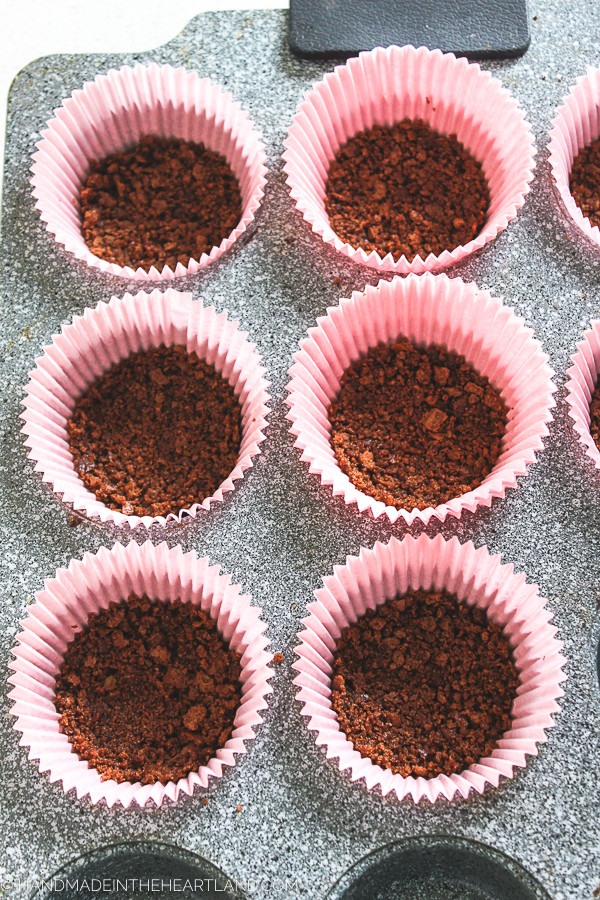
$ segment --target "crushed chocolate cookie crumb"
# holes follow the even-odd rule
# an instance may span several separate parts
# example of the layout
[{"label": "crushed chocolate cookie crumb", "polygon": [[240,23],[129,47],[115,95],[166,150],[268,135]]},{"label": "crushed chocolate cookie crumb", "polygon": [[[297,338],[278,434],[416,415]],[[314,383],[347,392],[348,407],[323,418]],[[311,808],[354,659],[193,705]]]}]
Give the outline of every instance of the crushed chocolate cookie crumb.
[{"label": "crushed chocolate cookie crumb", "polygon": [[358,489],[387,505],[408,510],[435,507],[476,488],[492,470],[499,456],[508,412],[497,391],[460,356],[434,344],[419,350],[402,336],[392,345],[379,345],[345,371],[338,396],[329,408],[330,441],[340,468]]},{"label": "crushed chocolate cookie crumb", "polygon": [[422,121],[405,119],[391,127],[377,125],[354,136],[338,152],[330,167],[325,190],[325,206],[332,228],[340,238],[355,248],[378,252],[382,258],[390,252],[396,262],[404,255],[410,263],[418,255],[423,259],[469,243],[482,229],[490,201],[489,188],[480,164],[453,135],[445,136],[435,131]]},{"label": "crushed chocolate cookie crumb", "polygon": [[152,601],[132,596],[124,604],[111,603],[108,609],[90,617],[86,630],[77,633],[68,647],[56,683],[54,705],[61,716],[60,725],[76,752],[101,774],[102,780],[148,784],[176,781],[209,762],[214,753],[228,741],[241,697],[240,655],[225,646],[212,619],[192,603]]},{"label": "crushed chocolate cookie crumb", "polygon": [[342,633],[334,658],[332,702],[342,731],[362,755],[404,777],[411,776],[428,778],[458,773],[490,754],[502,736],[511,726],[511,707],[517,692],[518,676],[507,641],[499,627],[488,620],[484,611],[460,602],[448,592],[433,593],[417,590],[395,599],[366,614]]},{"label": "crushed chocolate cookie crumb", "polygon": [[92,160],[90,171],[80,196],[83,238],[93,254],[109,263],[148,270],[153,265],[160,271],[167,264],[173,271],[179,262],[186,267],[192,257],[197,260],[229,235],[239,222],[242,214],[240,189],[237,180],[225,158],[199,144],[179,139],[147,135],[132,149],[111,155],[99,161]]},{"label": "crushed chocolate cookie crumb", "polygon": [[572,196],[584,215],[589,219],[591,225],[600,227],[600,139],[580,150],[573,163],[569,179],[569,185]]},{"label": "crushed chocolate cookie crumb", "polygon": [[208,364],[180,346],[157,348],[134,354],[113,367],[93,384],[78,400],[67,425],[74,467],[87,488],[111,509],[130,515],[155,516],[176,513],[213,494],[235,467],[241,441],[241,410],[231,386]]}]

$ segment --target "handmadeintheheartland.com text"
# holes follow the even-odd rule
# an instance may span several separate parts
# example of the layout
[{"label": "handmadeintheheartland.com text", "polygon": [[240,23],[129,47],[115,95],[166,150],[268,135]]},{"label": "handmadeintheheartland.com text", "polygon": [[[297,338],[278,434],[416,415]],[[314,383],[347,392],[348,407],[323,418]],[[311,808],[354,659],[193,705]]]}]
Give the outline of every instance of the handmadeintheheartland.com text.
[{"label": "handmadeintheheartland.com text", "polygon": [[48,879],[39,879],[15,878],[8,875],[0,875],[0,896],[10,896],[12,890],[28,896],[37,891],[36,895],[52,897],[79,895],[82,899],[88,897],[92,900],[99,892],[105,895],[137,896],[161,894],[165,897],[175,897],[183,895],[208,898],[215,897],[242,897],[256,892],[260,889],[268,889],[269,895],[284,894],[296,890],[296,879],[288,878],[255,878],[242,883],[229,880],[217,880],[213,878],[206,878],[134,877],[80,877],[54,876]]}]

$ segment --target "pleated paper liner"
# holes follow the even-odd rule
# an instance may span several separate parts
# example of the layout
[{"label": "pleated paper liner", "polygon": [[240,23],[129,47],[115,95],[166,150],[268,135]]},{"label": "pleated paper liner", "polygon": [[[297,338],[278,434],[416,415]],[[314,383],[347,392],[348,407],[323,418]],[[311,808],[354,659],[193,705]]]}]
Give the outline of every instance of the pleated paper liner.
[{"label": "pleated paper liner", "polygon": [[600,69],[589,67],[586,75],[579,77],[560,107],[552,124],[549,145],[549,161],[553,178],[553,184],[559,200],[559,205],[581,231],[596,247],[600,247],[600,229],[592,225],[575,201],[570,191],[569,180],[573,163],[580,150],[592,143],[600,137]]},{"label": "pleated paper liner", "polygon": [[[55,112],[55,117],[48,122],[33,158],[33,192],[42,219],[57,241],[78,259],[111,274],[141,280],[166,280],[198,271],[222,255],[249,226],[264,194],[266,172],[264,147],[247,114],[231,95],[193,71],[154,64],[112,70],[72,93]],[[179,262],[174,271],[166,264],[160,273],[153,265],[148,271],[119,266],[99,258],[90,252],[82,237],[79,197],[91,162],[132,147],[146,134],[201,143],[225,157],[238,180],[242,197],[242,217],[234,230],[207,254],[203,253],[199,260],[191,259],[185,267]]]},{"label": "pleated paper liner", "polygon": [[[364,52],[326,75],[304,99],[293,119],[285,145],[285,169],[292,198],[313,230],[328,244],[354,261],[382,271],[398,273],[433,271],[450,265],[478,250],[497,236],[516,215],[523,203],[533,177],[534,161],[533,136],[516,101],[499,81],[479,67],[453,55],[407,45]],[[458,139],[482,165],[490,189],[491,201],[482,232],[467,244],[423,259],[419,255],[410,263],[404,255],[396,262],[390,253],[383,258],[377,253],[354,248],[340,239],[331,228],[324,204],[325,187],[330,165],[340,147],[356,134],[377,124],[390,126],[406,118],[423,120],[433,129],[445,135],[456,134]]]},{"label": "pleated paper liner", "polygon": [[[518,476],[527,474],[527,466],[535,461],[537,451],[541,450],[554,403],[553,370],[546,364],[548,359],[529,327],[498,299],[459,278],[428,274],[379,282],[377,287],[367,286],[364,293],[356,292],[327,311],[301,343],[290,372],[287,418],[293,423],[290,430],[296,437],[295,446],[302,451],[302,459],[310,464],[310,471],[320,476],[322,484],[331,485],[334,496],[342,496],[347,504],[356,503],[360,511],[370,510],[375,518],[385,514],[392,523],[401,518],[410,524],[417,519],[425,523],[433,516],[443,521],[448,516],[460,517],[464,509],[473,511],[480,506],[490,506],[494,497],[504,497],[507,488],[516,487]],[[406,510],[387,506],[357,489],[339,467],[330,443],[328,408],[339,392],[341,376],[351,363],[366,355],[371,347],[396,340],[401,334],[417,345],[438,344],[465,357],[468,363],[494,385],[510,411],[499,458],[491,472],[477,488],[434,508]]]},{"label": "pleated paper liner", "polygon": [[[48,772],[51,783],[61,779],[65,793],[74,788],[78,798],[89,795],[92,804],[104,800],[109,807],[119,802],[126,808],[133,802],[143,807],[150,799],[159,807],[166,797],[175,802],[181,792],[192,795],[197,784],[207,788],[210,777],[220,778],[224,767],[236,765],[236,754],[247,752],[245,742],[254,739],[254,726],[263,722],[259,712],[267,708],[266,698],[272,689],[267,682],[273,671],[267,666],[272,657],[264,650],[269,643],[263,633],[268,625],[260,619],[261,609],[251,605],[251,597],[240,593],[240,586],[231,584],[231,576],[220,573],[220,566],[210,566],[207,558],[198,559],[193,552],[183,554],[180,546],[170,550],[164,542],[157,547],[149,541],[141,545],[131,542],[125,547],[117,543],[110,551],[102,547],[97,554],[85,553],[81,561],[71,560],[68,569],[59,569],[37,594],[21,627],[9,666],[14,672],[8,680],[14,687],[8,696],[15,702],[10,712],[17,718],[14,728],[23,733],[19,744],[30,748],[29,759],[39,761],[39,772]],[[167,602],[177,600],[200,607],[216,622],[219,634],[241,657],[242,698],[236,713],[233,732],[225,744],[205,766],[174,783],[148,785],[102,781],[99,773],[75,753],[59,725],[59,716],[53,702],[56,679],[68,644],[85,626],[90,616],[116,602],[127,600],[131,593]]]},{"label": "pleated paper liner", "polygon": [[[86,517],[120,525],[127,523],[132,528],[141,523],[145,526],[180,522],[186,517],[194,517],[233,489],[260,450],[268,409],[267,383],[255,346],[227,315],[193,301],[191,293],[181,293],[169,288],[163,294],[159,290],[112,298],[109,303],[100,302],[96,308],[87,310],[62,329],[36,361],[26,392],[23,433],[27,435],[25,443],[43,479],[64,502]],[[167,516],[134,516],[111,510],[85,487],[74,468],[69,446],[67,424],[79,396],[109,368],[133,353],[162,345],[169,346],[179,344],[213,366],[233,388],[242,412],[242,439],[236,466],[214,494],[185,510],[175,510]]]},{"label": "pleated paper liner", "polygon": [[[369,791],[379,785],[383,796],[393,791],[400,800],[409,796],[417,804],[423,797],[433,803],[439,796],[451,801],[456,794],[466,798],[472,790],[482,794],[487,784],[498,786],[501,776],[512,778],[514,766],[525,767],[527,756],[537,755],[537,745],[547,740],[546,730],[554,725],[552,714],[560,710],[557,701],[563,694],[559,684],[567,678],[561,670],[566,661],[560,652],[562,644],[555,636],[557,629],[549,623],[552,617],[535,585],[527,584],[523,574],[515,574],[512,565],[502,565],[500,555],[491,556],[485,546],[476,550],[472,542],[461,545],[456,537],[447,542],[439,535],[433,539],[422,534],[417,540],[409,536],[400,542],[393,537],[388,545],[377,542],[372,550],[361,550],[359,557],[349,556],[345,565],[334,567],[334,574],[323,579],[324,587],[315,592],[316,601],[309,605],[309,616],[301,621],[306,629],[299,634],[298,661],[293,664],[299,675],[294,679],[309,729],[317,732],[316,743],[325,747],[327,758],[337,758],[341,772],[349,768],[352,781],[363,779]],[[356,751],[340,728],[330,700],[333,656],[342,631],[366,612],[412,589],[447,590],[469,605],[485,610],[490,620],[498,624],[509,642],[520,683],[511,712],[513,719],[511,729],[505,733],[489,757],[483,758],[461,773],[428,779],[401,776],[377,765]]]},{"label": "pleated paper liner", "polygon": [[577,353],[570,357],[573,364],[567,371],[568,380],[566,384],[567,394],[566,400],[570,408],[569,414],[574,422],[574,429],[579,436],[588,456],[593,462],[596,468],[600,470],[600,452],[590,432],[590,403],[597,384],[600,367],[600,320],[592,320],[590,329],[584,332],[583,340],[577,344]]}]

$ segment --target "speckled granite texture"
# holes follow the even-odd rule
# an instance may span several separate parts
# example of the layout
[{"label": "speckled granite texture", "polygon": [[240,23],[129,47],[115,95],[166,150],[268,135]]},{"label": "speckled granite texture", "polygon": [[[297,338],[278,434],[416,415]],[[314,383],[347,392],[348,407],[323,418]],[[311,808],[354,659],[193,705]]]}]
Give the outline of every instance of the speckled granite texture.
[{"label": "speckled granite texture", "polygon": [[[168,46],[138,55],[48,57],[30,65],[15,79],[9,99],[3,214],[0,411],[1,440],[0,463],[0,644],[5,675],[18,623],[43,579],[86,551],[131,538],[86,524],[71,528],[64,508],[45,488],[26,459],[18,416],[27,374],[40,350],[75,313],[140,285],[86,269],[57,247],[36,213],[28,180],[30,157],[45,121],[71,91],[109,68],[139,61],[185,65],[225,86],[249,110],[268,147],[271,180],[254,228],[224,258],[195,276],[171,283],[238,319],[265,358],[273,398],[270,425],[259,461],[225,502],[166,539],[218,562],[263,607],[273,651],[284,651],[285,663],[275,669],[270,709],[248,754],[209,789],[158,810],[93,807],[47,782],[17,743],[5,690],[1,717],[0,885],[12,900],[29,897],[35,883],[86,851],[118,841],[139,838],[162,841],[202,854],[242,884],[251,881],[254,898],[320,897],[361,856],[403,836],[441,832],[480,840],[526,866],[555,900],[590,898],[600,881],[600,699],[596,669],[600,595],[600,476],[584,455],[568,419],[563,390],[544,454],[519,486],[491,508],[427,530],[486,545],[540,585],[565,645],[569,682],[550,740],[515,778],[469,799],[418,805],[366,791],[363,783],[351,783],[314,743],[293,696],[294,634],[316,587],[350,553],[406,531],[347,508],[306,471],[288,434],[283,401],[291,355],[309,326],[341,297],[379,279],[323,246],[292,206],[281,171],[282,142],[297,104],[310,84],[333,66],[291,59],[286,42],[286,14],[280,11],[215,13],[198,17]],[[556,107],[576,77],[600,62],[600,7],[589,0],[533,0],[532,47],[521,60],[486,64],[519,99],[533,128],[538,148],[536,178],[524,209],[492,246],[450,272],[500,295],[533,326],[550,356],[560,387],[580,333],[600,311],[600,255],[568,227],[554,200],[546,160],[547,136]]]}]

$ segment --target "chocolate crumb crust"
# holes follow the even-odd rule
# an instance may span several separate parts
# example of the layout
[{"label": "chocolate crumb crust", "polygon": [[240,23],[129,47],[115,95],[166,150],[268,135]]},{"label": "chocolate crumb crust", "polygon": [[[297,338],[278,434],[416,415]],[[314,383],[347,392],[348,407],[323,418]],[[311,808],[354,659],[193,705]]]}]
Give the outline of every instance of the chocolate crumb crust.
[{"label": "chocolate crumb crust", "polygon": [[232,232],[242,216],[241,196],[238,182],[225,158],[199,144],[179,139],[147,135],[132,149],[92,161],[89,174],[81,191],[80,202],[83,238],[94,255],[110,263],[148,270],[153,265],[160,271],[167,264],[173,271],[179,262],[186,267],[191,258],[198,260]]},{"label": "chocolate crumb crust", "polygon": [[438,506],[477,487],[491,471],[499,457],[508,411],[497,391],[459,355],[434,344],[420,350],[403,336],[394,343],[375,347],[343,373],[339,394],[329,407],[330,441],[339,465],[358,489],[389,506],[411,510]]},{"label": "chocolate crumb crust", "polygon": [[391,127],[377,125],[354,136],[339,150],[331,164],[325,188],[325,206],[332,228],[338,236],[356,249],[362,248],[367,252],[376,251],[382,257],[390,253],[396,262],[404,255],[410,263],[418,255],[423,259],[469,243],[482,229],[490,202],[489,188],[481,165],[457,139],[455,135],[445,136],[435,131],[422,121],[405,119]]},{"label": "chocolate crumb crust", "polygon": [[438,594],[417,590],[395,599],[366,614],[341,634],[333,662],[332,702],[342,731],[363,756],[399,775],[429,778],[458,773],[491,754],[501,736],[511,727],[511,709],[519,682],[508,643],[499,627],[488,620],[484,611],[460,602],[445,590]]},{"label": "chocolate crumb crust", "polygon": [[146,597],[134,597],[91,616],[86,629],[76,634],[67,649],[56,683],[54,704],[61,717],[60,725],[76,752],[100,773],[102,780],[148,784],[174,782],[205,765],[231,735],[235,714],[241,698],[240,656],[224,644],[211,617],[191,603],[151,601]]},{"label": "chocolate crumb crust", "polygon": [[87,488],[111,509],[130,515],[164,516],[185,509],[211,495],[234,469],[239,452],[241,437],[241,410],[231,386],[207,363],[180,346],[161,347],[133,354],[110,369],[79,398],[68,422],[69,446],[75,469]]},{"label": "chocolate crumb crust", "polygon": [[600,139],[580,150],[573,163],[569,179],[569,185],[572,196],[584,215],[588,218],[592,226],[600,226]]},{"label": "chocolate crumb crust", "polygon": [[597,447],[600,451],[600,382],[593,392],[590,404],[590,429],[591,435]]}]

